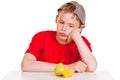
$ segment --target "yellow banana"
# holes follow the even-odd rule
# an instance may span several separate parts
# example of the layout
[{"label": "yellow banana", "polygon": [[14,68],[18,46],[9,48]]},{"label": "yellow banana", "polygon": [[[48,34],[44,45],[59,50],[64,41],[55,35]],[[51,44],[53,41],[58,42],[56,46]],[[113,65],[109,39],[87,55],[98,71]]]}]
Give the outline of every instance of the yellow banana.
[{"label": "yellow banana", "polygon": [[72,69],[67,69],[69,70],[65,70],[62,74],[64,78],[72,76],[74,74],[74,70]]}]

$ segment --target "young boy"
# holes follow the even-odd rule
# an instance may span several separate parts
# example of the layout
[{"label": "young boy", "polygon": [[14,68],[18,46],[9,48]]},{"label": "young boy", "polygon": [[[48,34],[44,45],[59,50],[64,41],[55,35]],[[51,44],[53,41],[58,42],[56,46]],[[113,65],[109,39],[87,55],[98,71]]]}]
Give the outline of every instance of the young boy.
[{"label": "young boy", "polygon": [[23,58],[21,66],[22,71],[53,71],[56,65],[61,62],[64,64],[67,69],[69,69],[71,68],[78,72],[84,72],[86,71],[91,72],[95,70],[96,70],[97,64],[95,57],[92,54],[92,50],[89,41],[84,37],[80,34],[82,30],[85,26],[85,11],[82,5],[75,1],[71,1],[71,2],[66,3],[59,8],[58,10],[58,14],[56,17],[57,30],[55,31],[42,31],[34,35],[28,49],[27,50]]}]

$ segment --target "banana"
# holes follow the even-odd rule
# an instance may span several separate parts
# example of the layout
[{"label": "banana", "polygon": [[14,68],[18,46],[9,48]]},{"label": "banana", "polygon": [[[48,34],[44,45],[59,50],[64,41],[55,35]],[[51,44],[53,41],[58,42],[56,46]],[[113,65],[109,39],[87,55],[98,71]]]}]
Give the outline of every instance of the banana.
[{"label": "banana", "polygon": [[63,77],[66,78],[72,76],[74,74],[74,70],[72,69],[67,69],[69,70],[65,70],[62,74]]}]

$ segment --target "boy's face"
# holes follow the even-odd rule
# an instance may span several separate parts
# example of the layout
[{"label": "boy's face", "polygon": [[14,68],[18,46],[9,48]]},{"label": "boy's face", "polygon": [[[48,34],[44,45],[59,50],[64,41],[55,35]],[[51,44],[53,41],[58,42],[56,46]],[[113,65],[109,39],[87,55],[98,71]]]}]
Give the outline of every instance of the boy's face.
[{"label": "boy's face", "polygon": [[76,16],[71,13],[60,12],[60,14],[56,17],[57,29],[57,35],[56,35],[58,40],[61,41],[66,41],[67,40],[70,33],[75,29],[79,28],[80,27],[80,23],[76,18]]}]

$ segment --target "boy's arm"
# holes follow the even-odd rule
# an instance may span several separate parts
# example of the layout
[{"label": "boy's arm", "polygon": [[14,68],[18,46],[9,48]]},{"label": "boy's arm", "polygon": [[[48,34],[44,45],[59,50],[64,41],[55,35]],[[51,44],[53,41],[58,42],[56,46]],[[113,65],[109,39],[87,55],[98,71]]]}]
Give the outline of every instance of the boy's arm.
[{"label": "boy's arm", "polygon": [[56,65],[56,64],[49,63],[40,61],[37,61],[35,57],[31,54],[30,53],[26,53],[23,58],[21,65],[21,70],[27,72],[31,71],[29,72],[33,71],[31,72],[38,71],[54,71],[54,69]]},{"label": "boy's arm", "polygon": [[87,69],[85,70],[89,71],[93,71],[96,70],[97,64],[95,57],[93,56],[90,50],[86,44],[83,40],[79,31],[81,30],[76,30],[72,32],[72,38],[75,42],[77,46],[79,52],[83,62],[87,65]]}]

